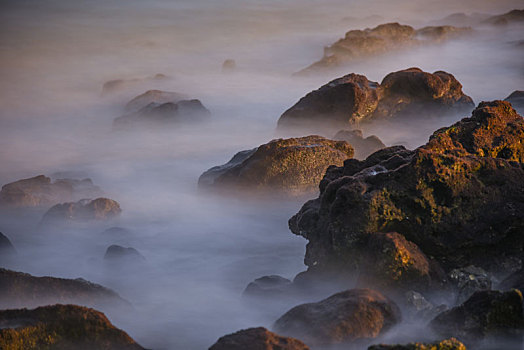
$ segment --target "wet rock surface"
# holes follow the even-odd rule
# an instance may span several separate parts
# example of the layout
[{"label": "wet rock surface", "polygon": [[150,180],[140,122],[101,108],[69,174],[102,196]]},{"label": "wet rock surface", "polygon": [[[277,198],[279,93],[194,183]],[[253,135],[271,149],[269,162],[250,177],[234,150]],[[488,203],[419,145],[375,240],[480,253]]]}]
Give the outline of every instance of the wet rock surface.
[{"label": "wet rock surface", "polygon": [[293,308],[275,322],[274,329],[279,333],[303,339],[307,344],[332,344],[353,342],[361,340],[375,338],[400,322],[401,318],[399,309],[395,303],[376,291],[368,289],[355,289],[338,293],[326,299],[316,303],[303,304]]},{"label": "wet rock surface", "polygon": [[383,344],[370,346],[367,350],[466,350],[466,346],[461,342],[454,338],[444,340],[440,341],[431,343],[411,343],[404,345],[385,345]]},{"label": "wet rock surface", "polygon": [[410,26],[397,23],[385,23],[372,28],[368,28],[364,30],[352,30],[347,32],[344,37],[333,44],[325,48],[323,58],[297,73],[297,75],[306,75],[320,72],[345,65],[353,61],[385,54],[389,52],[404,50],[417,46],[434,44],[471,33],[472,29],[468,27],[438,26],[425,27],[417,30]]},{"label": "wet rock surface", "polygon": [[521,342],[524,329],[524,321],[522,301],[523,301],[521,292],[517,290],[512,290],[507,292],[493,291],[483,291],[474,293],[468,300],[461,305],[444,312],[431,321],[430,326],[439,334],[446,337],[453,336],[467,344],[475,344],[488,337],[502,337],[515,340],[517,342]]},{"label": "wet rock surface", "polygon": [[212,168],[201,176],[199,180],[199,186],[217,189],[239,189],[245,192],[261,193],[270,189],[277,193],[300,194],[316,191],[319,183],[326,169],[331,165],[340,165],[347,159],[353,157],[353,147],[344,141],[334,141],[318,136],[308,136],[300,138],[278,139],[260,146],[256,150],[244,151],[239,153],[228,163],[222,166]]},{"label": "wet rock surface", "polygon": [[101,189],[93,184],[91,180],[87,178],[82,180],[70,179],[58,179],[52,182],[51,178],[43,175],[39,175],[32,178],[19,180],[2,186],[0,193],[0,207],[9,208],[45,207],[49,207],[58,203],[82,198],[88,196],[98,195],[102,194]]},{"label": "wet rock surface", "polygon": [[270,331],[262,327],[261,327],[242,330],[222,337],[208,350],[243,350],[247,349],[254,350],[307,350],[310,348],[299,340],[289,337],[284,337]]},{"label": "wet rock surface", "polygon": [[524,121],[506,101],[482,102],[469,118],[465,118],[450,127],[437,130],[427,144],[413,151],[397,146],[384,149],[373,154],[364,161],[350,159],[344,162],[344,167],[330,167],[320,185],[321,194],[317,199],[307,202],[289,222],[291,231],[308,239],[305,262],[311,268],[347,272],[355,269],[354,251],[366,237],[376,232],[397,232],[416,245],[428,257],[434,259],[446,270],[472,264],[488,270],[504,259],[522,256],[524,242],[520,233],[523,229],[523,177],[524,146],[521,141],[524,137]]},{"label": "wet rock surface", "polygon": [[404,120],[437,117],[443,117],[460,113],[468,112],[474,108],[473,100],[463,93],[461,84],[453,75],[442,71],[437,71],[433,73],[424,72],[418,68],[410,68],[405,70],[394,72],[387,75],[380,84],[370,81],[362,75],[350,74],[332,81],[302,98],[293,106],[283,113],[278,122],[278,129],[298,129],[323,131],[335,128],[342,128],[362,123],[385,119],[392,120]]},{"label": "wet rock surface", "polygon": [[69,279],[50,277],[38,277],[23,273],[0,268],[0,304],[0,308],[20,308],[25,307],[29,308],[39,306],[58,303],[69,304],[76,304],[99,308],[113,307],[125,309],[130,307],[130,304],[113,291],[100,285],[81,279]]},{"label": "wet rock surface", "polygon": [[44,215],[42,222],[43,224],[55,221],[69,221],[86,222],[98,220],[106,220],[114,218],[121,213],[120,205],[116,201],[106,198],[99,198],[91,200],[86,199],[76,202],[58,204],[49,209]]},{"label": "wet rock surface", "polygon": [[28,350],[38,349],[59,350],[71,349],[88,350],[94,349],[107,350],[139,350],[143,348],[132,339],[128,334],[112,325],[103,313],[89,308],[73,305],[56,305],[37,308],[33,310],[22,309],[0,310],[0,348],[7,350],[23,349]]}]

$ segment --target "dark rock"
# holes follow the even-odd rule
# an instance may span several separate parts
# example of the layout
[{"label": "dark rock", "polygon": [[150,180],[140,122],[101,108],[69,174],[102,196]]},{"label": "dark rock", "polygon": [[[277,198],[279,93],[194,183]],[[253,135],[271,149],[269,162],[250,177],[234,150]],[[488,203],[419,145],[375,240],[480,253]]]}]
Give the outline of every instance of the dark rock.
[{"label": "dark rock", "polygon": [[408,25],[402,25],[398,23],[388,23],[379,25],[375,28],[362,30],[352,30],[346,33],[344,38],[339,40],[330,46],[324,48],[324,54],[322,59],[297,73],[297,75],[305,75],[319,72],[328,69],[346,65],[352,61],[364,59],[368,57],[374,57],[395,51],[404,50],[416,46],[433,44],[471,32],[471,28],[460,28],[449,26],[439,26],[427,27],[417,30]]},{"label": "dark rock", "polygon": [[442,312],[447,310],[449,308],[444,304],[437,306],[430,302],[421,294],[417,292],[413,291],[409,291],[404,294],[404,298],[401,304],[401,308],[411,321],[420,322],[421,320],[425,321],[429,321]]},{"label": "dark rock", "polygon": [[308,130],[317,130],[322,132],[335,128],[346,127],[376,120],[389,119],[399,119],[443,117],[458,113],[469,112],[474,106],[471,98],[462,92],[462,86],[451,74],[441,71],[430,73],[424,72],[418,68],[412,68],[388,74],[380,84],[368,81],[366,77],[354,74],[350,74],[335,80],[308,94],[288,110],[282,114],[278,122],[278,128],[294,128]]},{"label": "dark rock", "polygon": [[157,90],[149,90],[144,93],[135,97],[130,101],[126,104],[125,109],[128,112],[133,111],[137,111],[153,103],[158,104],[171,103],[175,103],[179,102],[183,100],[187,100],[187,96],[176,92],[172,92]]},{"label": "dark rock", "polygon": [[396,304],[378,292],[367,289],[354,289],[335,294],[328,298],[316,303],[303,304],[293,308],[277,320],[274,326],[275,330],[281,334],[293,336],[303,339],[309,344],[329,344],[353,342],[359,340],[375,338],[382,334],[400,321],[400,311]]},{"label": "dark rock", "polygon": [[309,350],[309,347],[304,344],[300,340],[288,337],[284,337],[269,331],[261,326],[257,328],[251,328],[239,331],[238,332],[221,337],[209,350],[281,350]]},{"label": "dark rock", "polygon": [[49,207],[58,203],[66,201],[77,200],[88,195],[100,195],[102,192],[99,187],[93,185],[90,179],[77,180],[73,179],[59,179],[52,182],[50,178],[43,175],[40,175],[35,177],[16,181],[2,186],[0,193],[0,206],[16,208],[21,207]]},{"label": "dark rock", "polygon": [[506,25],[512,23],[524,22],[524,10],[521,10],[515,9],[503,14],[490,17],[483,21],[483,23],[500,26],[501,25]]},{"label": "dark rock", "polygon": [[373,135],[364,138],[361,130],[340,130],[332,139],[337,140],[346,141],[354,147],[356,159],[364,159],[371,154],[381,149],[386,147],[383,143],[377,136]]},{"label": "dark rock", "polygon": [[345,159],[353,157],[353,148],[347,143],[343,141],[332,141],[319,136],[308,136],[300,138],[279,139],[260,146],[255,150],[245,151],[236,155],[229,163],[219,167],[215,167],[204,173],[198,181],[200,186],[227,190],[240,189],[245,192],[260,193],[267,193],[268,189],[281,193],[294,194],[302,194],[312,192],[317,190],[319,182],[329,165],[341,165]]},{"label": "dark rock", "polygon": [[129,113],[117,118],[113,122],[113,128],[117,130],[138,127],[162,127],[168,125],[183,125],[202,122],[210,119],[210,113],[208,109],[204,107],[199,100],[194,99],[192,100],[182,100],[175,103],[170,102],[166,103],[157,103],[153,102],[135,112]]},{"label": "dark rock", "polygon": [[288,291],[292,284],[290,280],[277,275],[273,275],[269,276],[264,276],[255,280],[248,284],[243,294],[247,296],[259,296],[268,297],[279,296],[283,295]]},{"label": "dark rock", "polygon": [[223,63],[222,68],[222,72],[225,73],[230,73],[236,70],[236,64],[235,60],[231,59],[226,59]]},{"label": "dark rock", "polygon": [[463,341],[468,345],[477,343],[486,338],[493,337],[506,337],[516,340],[521,340],[524,329],[523,300],[521,292],[517,290],[512,290],[507,292],[493,291],[482,291],[474,293],[468,300],[461,305],[444,312],[431,321],[430,326],[439,334],[445,337],[453,336]]},{"label": "dark rock", "polygon": [[450,127],[436,131],[427,144],[413,151],[400,147],[391,147],[376,152],[363,161],[352,159],[345,161],[343,167],[329,167],[320,185],[320,198],[305,203],[300,212],[290,219],[289,224],[292,232],[309,240],[306,250],[305,262],[309,267],[333,269],[346,273],[355,269],[356,260],[352,256],[359,242],[368,235],[378,232],[399,232],[409,241],[417,245],[425,255],[436,260],[447,270],[472,264],[488,270],[509,257],[520,257],[524,252],[524,237],[520,234],[524,229],[524,168],[524,121],[506,101],[482,102],[469,118],[465,118]]},{"label": "dark rock", "polygon": [[517,91],[512,92],[509,96],[505,98],[505,102],[506,101],[510,102],[513,108],[520,114],[524,114],[524,91],[520,90],[515,90]]},{"label": "dark rock", "polygon": [[450,283],[455,287],[457,296],[456,303],[460,304],[467,300],[474,292],[485,290],[491,290],[492,283],[490,275],[482,269],[471,265],[464,268],[453,269],[448,275]]},{"label": "dark rock", "polygon": [[6,237],[1,231],[0,234],[0,260],[4,257],[16,254],[16,251],[14,247],[8,237]]},{"label": "dark rock", "polygon": [[114,261],[137,262],[142,262],[146,259],[135,249],[131,247],[124,247],[117,245],[112,245],[107,248],[104,256],[104,260],[109,261]]},{"label": "dark rock", "polygon": [[0,268],[0,308],[12,308],[33,307],[51,304],[62,303],[70,303],[92,307],[101,308],[117,308],[126,309],[130,307],[130,304],[113,291],[100,285],[81,279],[68,279],[49,277],[36,277],[29,274],[8,270]]},{"label": "dark rock", "polygon": [[84,222],[96,220],[104,220],[111,219],[117,216],[121,213],[120,205],[114,200],[106,198],[98,198],[93,200],[87,199],[81,200],[77,202],[73,202],[58,204],[49,209],[44,215],[42,222],[45,223],[51,221],[75,221]]},{"label": "dark rock", "polygon": [[13,349],[35,350],[39,349],[58,350],[71,349],[88,350],[92,349],[107,350],[139,350],[143,348],[132,339],[128,334],[112,325],[103,313],[89,308],[73,305],[55,305],[36,308],[32,310],[22,309],[0,310],[0,348],[8,350]]},{"label": "dark rock", "polygon": [[157,74],[154,76],[143,78],[119,79],[111,80],[104,83],[102,89],[102,96],[106,96],[111,95],[136,86],[152,82],[165,80],[169,78],[163,74]]},{"label": "dark rock", "polygon": [[445,340],[431,343],[411,343],[404,345],[385,345],[383,344],[370,346],[367,350],[466,350],[466,346],[455,338],[450,338]]}]

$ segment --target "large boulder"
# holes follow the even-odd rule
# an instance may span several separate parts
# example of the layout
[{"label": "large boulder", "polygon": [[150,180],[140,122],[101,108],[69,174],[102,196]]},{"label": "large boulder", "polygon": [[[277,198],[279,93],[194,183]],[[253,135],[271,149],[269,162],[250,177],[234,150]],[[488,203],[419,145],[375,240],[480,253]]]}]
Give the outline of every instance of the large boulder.
[{"label": "large boulder", "polygon": [[311,345],[316,344],[332,344],[353,342],[359,340],[376,338],[401,321],[400,311],[395,303],[376,291],[368,289],[355,289],[338,293],[320,302],[304,304],[294,307],[276,321],[274,328],[278,333],[296,337]]},{"label": "large boulder", "polygon": [[390,120],[438,117],[443,117],[471,110],[474,106],[471,98],[463,93],[462,86],[454,76],[441,70],[433,73],[424,72],[418,68],[411,68],[388,74],[380,84],[370,81],[362,75],[350,74],[332,81],[302,98],[293,106],[283,113],[278,122],[278,129],[292,129],[317,130],[321,132],[331,129],[349,127],[372,121],[386,119]]},{"label": "large boulder", "polygon": [[332,68],[343,66],[356,60],[361,60],[370,57],[374,57],[388,53],[401,50],[405,50],[411,47],[438,43],[449,39],[458,37],[471,32],[471,28],[466,27],[438,26],[426,27],[416,30],[412,26],[395,23],[386,23],[373,28],[368,28],[364,30],[352,30],[347,32],[344,37],[333,44],[324,48],[324,53],[323,58],[295,74],[304,75],[320,72]]},{"label": "large boulder", "polygon": [[97,220],[104,220],[111,219],[117,216],[121,213],[121,209],[119,203],[111,199],[105,198],[98,198],[96,199],[84,199],[77,202],[70,202],[56,205],[49,209],[44,215],[42,222],[45,223],[52,221],[72,221],[85,222]]},{"label": "large boulder", "polygon": [[2,186],[0,193],[0,207],[8,207],[12,208],[25,207],[49,207],[61,202],[75,200],[88,196],[103,194],[99,187],[95,186],[90,179],[77,180],[75,179],[59,179],[52,182],[51,178],[41,175],[31,178],[19,180]]},{"label": "large boulder", "polygon": [[300,340],[289,337],[284,337],[270,331],[262,327],[252,328],[239,331],[219,338],[217,342],[208,349],[211,350],[244,350],[248,349],[253,350],[309,350],[309,347],[300,341]]},{"label": "large boulder", "polygon": [[118,130],[139,127],[164,127],[170,125],[183,125],[199,123],[210,119],[210,111],[196,98],[191,100],[181,100],[175,103],[171,102],[163,103],[157,103],[153,102],[138,110],[124,115],[113,120],[113,129]]},{"label": "large boulder", "polygon": [[465,118],[450,127],[437,130],[427,144],[413,151],[397,146],[384,149],[373,154],[364,161],[348,159],[342,167],[330,167],[320,185],[321,196],[304,204],[302,208],[289,222],[291,231],[308,239],[305,262],[311,268],[332,268],[345,272],[355,270],[355,250],[366,237],[377,232],[397,232],[416,245],[427,256],[435,259],[447,270],[472,264],[490,271],[507,259],[521,257],[524,251],[524,237],[520,234],[524,229],[524,141],[524,121],[506,101],[482,102],[469,118]]},{"label": "large boulder", "polygon": [[517,90],[512,92],[509,96],[505,98],[505,102],[506,101],[510,102],[512,106],[516,111],[522,115],[523,113],[524,115],[524,91],[520,90]]},{"label": "large boulder", "polygon": [[371,154],[377,151],[386,147],[386,146],[377,136],[373,135],[364,138],[361,130],[356,129],[354,130],[341,130],[334,135],[333,139],[336,140],[346,141],[354,147],[355,153],[354,157],[357,159],[364,159]]},{"label": "large boulder", "polygon": [[326,169],[331,165],[340,165],[347,159],[353,157],[353,148],[347,142],[330,140],[319,136],[308,136],[306,137],[274,140],[266,144],[259,146],[256,150],[244,151],[236,155],[229,163],[219,167],[212,168],[200,176],[199,183],[200,187],[209,187],[218,189],[235,190],[239,189],[245,192],[262,193],[272,190],[278,193],[295,194],[301,194],[313,192],[318,189],[318,184]]},{"label": "large boulder", "polygon": [[160,90],[149,90],[144,93],[135,97],[126,104],[125,109],[127,112],[133,111],[137,111],[143,108],[152,103],[160,104],[169,103],[176,103],[183,100],[187,100],[187,96],[183,94],[175,92],[164,91]]},{"label": "large boulder", "polygon": [[104,350],[139,350],[144,349],[132,339],[128,334],[112,325],[104,314],[96,310],[74,305],[55,305],[37,308],[33,310],[23,309],[0,310],[0,348],[4,350],[15,350],[19,349],[30,350],[44,349],[49,350],[61,350],[68,349],[89,350],[93,349]]},{"label": "large boulder", "polygon": [[411,343],[403,345],[387,345],[381,344],[368,347],[368,350],[466,350],[466,346],[461,342],[454,338],[450,338],[448,339],[431,343]]},{"label": "large boulder", "polygon": [[60,303],[68,304],[69,303],[98,308],[116,308],[125,309],[130,307],[130,304],[119,296],[116,292],[97,284],[89,282],[83,279],[69,279],[50,277],[36,277],[29,274],[4,269],[0,267],[0,309],[5,308],[20,308],[25,307],[29,308],[44,305]]},{"label": "large boulder", "polygon": [[523,298],[521,292],[517,290],[512,290],[507,292],[493,291],[481,291],[474,294],[465,302],[461,305],[440,314],[430,323],[430,327],[439,334],[445,337],[453,336],[463,341],[467,344],[475,344],[486,338],[495,337],[506,337],[517,342],[522,340],[522,336],[524,332]]}]

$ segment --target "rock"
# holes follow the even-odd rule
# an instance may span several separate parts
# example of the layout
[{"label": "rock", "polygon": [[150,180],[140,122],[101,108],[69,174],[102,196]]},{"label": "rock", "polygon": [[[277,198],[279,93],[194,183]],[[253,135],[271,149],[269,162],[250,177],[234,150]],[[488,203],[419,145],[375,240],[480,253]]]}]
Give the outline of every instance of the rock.
[{"label": "rock", "polygon": [[360,274],[357,282],[359,286],[370,286],[380,289],[401,289],[405,290],[414,289],[424,291],[440,288],[445,279],[443,271],[433,262],[429,260],[416,244],[408,241],[400,233],[393,232],[389,233],[371,233],[365,236],[355,245],[355,249],[351,255],[358,267]]},{"label": "rock", "polygon": [[353,156],[353,148],[347,143],[343,141],[332,141],[319,136],[308,136],[306,137],[274,140],[253,150],[238,154],[228,163],[218,168],[212,168],[203,174],[199,180],[199,186],[204,187],[230,190],[232,189],[261,194],[266,193],[270,190],[279,193],[299,195],[316,191],[320,180],[329,165],[341,165],[344,160]]},{"label": "rock", "polygon": [[309,347],[297,339],[281,336],[262,327],[252,328],[243,330],[221,337],[209,350],[281,350],[309,350]]},{"label": "rock", "polygon": [[29,274],[4,269],[0,268],[0,308],[20,308],[25,307],[30,308],[44,305],[60,303],[67,304],[75,304],[105,309],[110,308],[128,309],[130,304],[113,291],[100,285],[81,279],[67,279],[51,277],[36,277]]},{"label": "rock", "polygon": [[354,147],[356,159],[364,159],[371,154],[381,149],[386,147],[383,143],[377,136],[373,135],[364,138],[361,130],[341,130],[332,138],[335,140],[346,141]]},{"label": "rock", "polygon": [[70,202],[56,205],[49,209],[44,215],[42,222],[46,223],[50,221],[71,221],[86,222],[96,220],[106,220],[111,219],[117,216],[121,213],[120,205],[114,200],[106,198],[99,198],[95,199],[84,199],[77,202]]},{"label": "rock", "polygon": [[183,94],[175,92],[171,92],[158,90],[149,90],[144,93],[135,97],[127,103],[125,107],[125,111],[129,112],[133,111],[137,111],[153,103],[157,104],[172,103],[177,103],[183,100],[187,100],[187,96]]},{"label": "rock", "polygon": [[490,17],[483,21],[483,23],[500,26],[509,25],[507,24],[514,23],[523,22],[524,20],[524,10],[515,9],[503,14]]},{"label": "rock", "polygon": [[368,81],[366,77],[354,74],[350,74],[332,81],[302,98],[293,106],[282,114],[278,122],[278,128],[285,129],[293,128],[324,131],[336,128],[342,128],[381,119],[403,119],[443,117],[472,110],[474,106],[471,98],[462,92],[462,86],[451,74],[441,71],[430,73],[424,72],[416,67],[388,74],[380,84]]},{"label": "rock", "polygon": [[104,256],[104,260],[108,261],[137,262],[144,262],[145,258],[135,249],[131,247],[124,247],[117,245],[112,245],[107,248]]},{"label": "rock", "polygon": [[158,81],[169,79],[166,75],[162,74],[156,74],[155,76],[143,78],[121,79],[117,79],[108,81],[103,84],[102,91],[102,96],[106,96],[118,93],[130,88],[139,85],[148,83]]},{"label": "rock", "polygon": [[243,293],[246,296],[259,296],[268,297],[281,296],[286,294],[292,284],[290,280],[277,275],[273,275],[269,276],[264,276],[253,281],[254,282],[249,283]]},{"label": "rock", "polygon": [[468,300],[461,305],[444,312],[431,321],[430,326],[433,329],[439,334],[445,337],[453,336],[463,341],[468,345],[477,343],[486,338],[493,337],[505,337],[515,340],[522,340],[522,333],[524,329],[524,320],[522,304],[523,300],[521,292],[517,290],[512,290],[507,292],[493,291],[482,291],[474,293]]},{"label": "rock", "polygon": [[202,122],[210,119],[210,113],[208,109],[204,107],[199,100],[194,99],[192,100],[182,100],[175,103],[170,102],[161,104],[153,102],[135,112],[130,113],[114,119],[113,124],[113,129],[118,130],[139,127],[164,127],[168,125],[182,125]]},{"label": "rock", "polygon": [[379,345],[375,345],[368,347],[368,350],[466,350],[466,346],[455,338],[450,338],[445,340],[431,343],[411,343],[404,345],[385,345],[383,344]]},{"label": "rock", "polygon": [[364,339],[370,339],[375,338],[382,334],[400,321],[400,311],[396,304],[378,292],[368,289],[354,289],[335,294],[328,298],[316,303],[303,304],[293,308],[276,321],[274,328],[278,333],[296,337],[302,339],[311,345],[346,343]]},{"label": "rock", "polygon": [[489,274],[482,269],[472,265],[469,266],[464,268],[453,269],[449,274],[449,281],[454,285],[457,294],[456,303],[460,304],[467,300],[475,291],[491,290],[492,283]]},{"label": "rock", "polygon": [[6,237],[1,231],[0,234],[0,260],[4,257],[16,254],[16,251],[14,247],[8,237]]},{"label": "rock", "polygon": [[402,300],[401,307],[405,315],[412,321],[418,322],[423,321],[429,321],[442,312],[447,310],[449,308],[444,304],[436,306],[430,302],[421,294],[415,291],[409,291],[404,294],[404,299]]},{"label": "rock", "polygon": [[236,64],[235,60],[231,59],[226,59],[223,63],[222,68],[222,72],[225,73],[230,73],[236,70]]},{"label": "rock", "polygon": [[517,91],[512,92],[509,96],[505,98],[505,102],[506,101],[510,102],[513,108],[520,114],[524,114],[524,91],[520,90],[515,90]]},{"label": "rock", "polygon": [[398,23],[385,23],[371,29],[359,30],[352,30],[346,33],[344,38],[339,40],[330,46],[324,48],[324,54],[321,60],[298,72],[297,75],[306,75],[345,65],[356,60],[361,60],[370,57],[374,57],[395,51],[404,50],[414,46],[433,44],[471,32],[471,28],[460,28],[449,26],[439,26],[427,27],[417,30],[408,25],[402,25]]},{"label": "rock", "polygon": [[0,207],[20,208],[21,207],[49,207],[58,203],[66,201],[77,200],[88,195],[100,195],[102,192],[99,187],[93,185],[92,180],[87,178],[82,180],[68,179],[59,179],[52,182],[50,178],[43,175],[40,175],[35,177],[16,181],[2,186],[0,193]]},{"label": "rock", "polygon": [[293,106],[283,113],[278,122],[278,128],[282,129],[289,128],[298,128],[308,130],[322,128],[343,127],[355,124],[369,117],[377,107],[379,99],[378,83],[370,81],[364,76],[355,74],[350,74],[334,80],[323,86],[319,89],[311,92],[301,99]]},{"label": "rock", "polygon": [[321,182],[319,198],[306,202],[300,211],[288,221],[291,231],[308,239],[305,262],[310,268],[339,270],[342,274],[354,270],[357,262],[352,255],[360,242],[368,235],[378,232],[397,232],[416,245],[428,257],[434,259],[447,270],[472,264],[490,271],[506,258],[523,256],[524,238],[520,233],[524,230],[524,142],[524,121],[506,101],[482,102],[469,118],[465,118],[450,127],[438,129],[427,144],[413,151],[397,146],[384,149],[372,154],[364,162],[353,159],[346,160],[343,167],[330,167]]},{"label": "rock", "polygon": [[112,325],[103,313],[89,308],[73,305],[55,305],[36,308],[32,310],[22,309],[0,310],[0,348],[7,350],[18,349],[30,350],[45,349],[53,350],[72,349],[86,350],[90,349],[109,350],[139,350],[143,348],[132,339],[128,334]]}]

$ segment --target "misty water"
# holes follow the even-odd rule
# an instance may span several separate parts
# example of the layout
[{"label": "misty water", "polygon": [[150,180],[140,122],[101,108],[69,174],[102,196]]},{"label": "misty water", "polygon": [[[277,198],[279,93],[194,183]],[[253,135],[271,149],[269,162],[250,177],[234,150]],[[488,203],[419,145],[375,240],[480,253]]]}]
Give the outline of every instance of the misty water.
[{"label": "misty water", "polygon": [[[342,37],[346,31],[396,21],[419,28],[454,12],[499,14],[518,7],[523,1],[264,1],[260,0],[190,1],[4,1],[0,1],[0,185],[41,174],[51,176],[59,172],[78,178],[90,177],[103,190],[106,197],[119,201],[123,211],[118,219],[97,224],[50,228],[39,226],[42,212],[0,215],[0,231],[8,235],[20,254],[8,268],[33,274],[72,278],[81,277],[111,288],[133,304],[135,311],[130,314],[106,313],[110,319],[147,349],[206,349],[224,334],[254,326],[268,327],[295,303],[291,301],[273,304],[242,298],[242,292],[249,282],[261,276],[277,274],[290,279],[306,268],[303,262],[306,240],[291,233],[286,223],[308,198],[275,199],[217,195],[197,190],[198,175],[213,166],[227,162],[236,152],[258,146],[278,136],[274,128],[280,115],[308,92],[345,73],[356,72],[378,82],[390,72],[416,66],[426,71],[444,70],[455,75],[476,104],[483,100],[502,99],[524,86],[524,66],[521,53],[509,43],[522,39],[522,28],[479,28],[475,35],[429,47],[419,47],[361,61],[341,70],[305,78],[294,78],[290,75],[322,57],[322,48]],[[176,91],[198,99],[213,113],[210,123],[157,130],[118,132],[112,130],[112,120],[122,114],[126,102],[149,89]],[[394,125],[375,125],[364,132],[378,135],[386,145],[402,144],[411,148],[424,144],[433,131],[466,116],[427,121],[396,129]],[[111,243],[135,248],[147,259],[144,263],[117,268],[104,263],[103,254]],[[103,83],[115,79],[143,79],[114,94],[101,96]],[[220,67],[225,59],[235,59],[238,69],[231,74],[223,74]],[[169,78],[161,80],[144,79],[161,73]],[[125,228],[125,232],[103,232],[112,227]],[[328,296],[310,295],[312,301]]]}]

